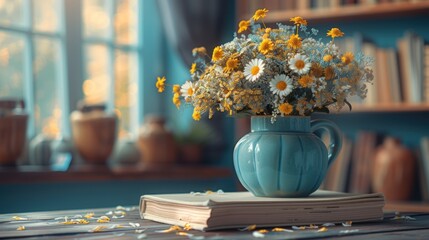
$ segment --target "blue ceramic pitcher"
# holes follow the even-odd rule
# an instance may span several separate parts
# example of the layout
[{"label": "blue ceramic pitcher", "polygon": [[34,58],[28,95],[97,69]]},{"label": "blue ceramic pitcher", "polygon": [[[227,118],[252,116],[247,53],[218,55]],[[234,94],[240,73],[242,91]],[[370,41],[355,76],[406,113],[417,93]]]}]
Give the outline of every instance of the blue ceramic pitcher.
[{"label": "blue ceramic pitcher", "polygon": [[[293,116],[277,117],[275,122],[271,122],[271,116],[253,116],[251,120],[251,132],[240,139],[234,148],[234,166],[238,177],[243,186],[256,196],[277,197],[306,197],[318,189],[324,178],[329,167],[335,159],[341,147],[341,138],[339,130],[333,122],[321,119],[310,121],[310,117]],[[324,130],[328,133],[330,142],[327,148],[319,137]]]}]

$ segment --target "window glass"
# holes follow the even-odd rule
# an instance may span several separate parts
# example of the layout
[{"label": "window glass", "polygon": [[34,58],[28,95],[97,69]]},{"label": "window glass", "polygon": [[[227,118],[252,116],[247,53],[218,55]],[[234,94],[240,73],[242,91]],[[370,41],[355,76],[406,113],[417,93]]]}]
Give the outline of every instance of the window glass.
[{"label": "window glass", "polygon": [[115,12],[114,20],[115,38],[116,43],[121,44],[137,45],[138,37],[138,27],[137,25],[138,21],[137,0],[118,0],[116,5]]},{"label": "window glass", "polygon": [[110,10],[112,6],[113,0],[83,0],[83,25],[84,37],[88,38],[88,37],[92,38],[103,39],[109,39],[111,35],[112,29],[111,17]]},{"label": "window glass", "polygon": [[44,32],[58,32],[60,25],[60,21],[58,21],[60,12],[60,0],[33,0],[33,26],[34,30]]},{"label": "window glass", "polygon": [[36,133],[43,133],[50,136],[58,136],[60,133],[60,123],[62,113],[60,105],[59,97],[65,97],[63,96],[58,96],[58,80],[61,76],[59,69],[61,69],[60,64],[62,64],[61,53],[61,49],[60,40],[40,37],[34,37],[34,60],[33,64],[34,78],[34,90],[35,104],[34,113],[36,128]]},{"label": "window glass", "polygon": [[0,31],[0,97],[6,97],[23,98],[24,96],[23,88],[25,72],[25,54],[27,50],[26,48],[24,34],[17,34],[9,32]]},{"label": "window glass", "polygon": [[0,23],[1,25],[12,26],[17,26],[22,27],[26,26],[26,22],[25,13],[27,5],[26,3],[25,5],[25,0],[0,0]]},{"label": "window glass", "polygon": [[108,49],[105,45],[97,44],[88,44],[85,48],[85,68],[86,72],[85,76],[85,80],[83,84],[83,90],[85,101],[88,103],[104,103],[108,101],[108,95],[110,87],[110,78],[111,74],[109,70],[110,55]]},{"label": "window glass", "polygon": [[137,77],[138,73],[137,69],[138,63],[138,59],[136,53],[132,52],[125,52],[119,50],[115,52],[115,100],[115,110],[120,120],[119,137],[123,137],[127,136],[132,132],[133,126],[136,126],[137,122],[138,113],[137,108]]}]

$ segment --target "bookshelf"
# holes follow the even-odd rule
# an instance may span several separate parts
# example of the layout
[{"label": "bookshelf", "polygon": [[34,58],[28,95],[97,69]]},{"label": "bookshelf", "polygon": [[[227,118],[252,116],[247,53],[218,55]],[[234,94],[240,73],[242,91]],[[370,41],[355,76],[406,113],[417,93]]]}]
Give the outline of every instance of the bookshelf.
[{"label": "bookshelf", "polygon": [[[319,7],[312,7],[312,3],[317,2],[309,0],[295,1],[280,0],[260,1],[261,3],[257,3],[253,0],[249,1],[240,1],[239,9],[241,9],[239,13],[244,18],[250,18],[255,10],[258,8],[263,7],[270,9],[270,14],[265,19],[265,23],[287,22],[291,17],[300,16],[311,21],[319,21],[329,22],[341,20],[355,20],[369,18],[382,18],[392,16],[402,16],[422,14],[427,14],[429,7],[429,1],[394,1],[377,3],[377,1],[349,1],[351,4],[343,4],[338,0],[327,1],[326,5]],[[283,4],[286,2],[291,2],[288,4]]]},{"label": "bookshelf", "polygon": [[[386,61],[393,56],[396,60],[396,64],[386,63],[384,68],[379,67],[375,58],[375,65],[381,74],[375,76],[374,85],[382,86],[375,90],[377,95],[383,93],[389,89],[395,89],[395,96],[388,96],[378,97],[370,102],[354,102],[352,112],[345,108],[337,114],[315,114],[313,118],[323,118],[335,121],[352,142],[353,148],[360,132],[374,132],[386,136],[392,136],[401,140],[404,145],[416,152],[420,151],[420,139],[429,136],[429,129],[427,125],[429,114],[429,35],[426,24],[429,20],[429,0],[315,0],[293,1],[283,0],[265,1],[249,0],[251,1],[237,1],[237,20],[247,19],[251,17],[256,9],[266,8],[270,11],[264,21],[267,25],[273,26],[278,22],[289,24],[289,18],[296,16],[300,16],[306,19],[311,27],[319,29],[321,38],[325,35],[323,32],[333,26],[338,27],[345,32],[343,47],[350,51],[350,42],[360,41],[360,46],[351,50],[357,52],[363,51],[367,55],[362,47],[366,44],[373,48],[373,56],[383,55],[381,62]],[[404,75],[404,69],[409,68],[414,64],[403,65],[410,60],[415,60],[415,55],[411,54],[409,58],[402,58],[404,51],[400,49],[400,42],[409,37],[407,41],[412,39],[409,31],[418,36],[423,48],[416,51],[422,53],[420,60],[422,75],[418,84],[408,85],[415,80],[412,75]],[[420,182],[416,179],[414,187],[415,192],[409,201],[401,202],[388,202],[386,209],[402,211],[429,210],[429,201],[422,196]],[[421,89],[421,96],[418,100],[409,98],[416,89]],[[396,74],[396,87],[391,87],[392,82],[391,78],[392,74]],[[410,46],[414,46],[415,42],[409,41]],[[349,182],[351,176],[347,176]],[[350,186],[348,181],[345,185]]]}]

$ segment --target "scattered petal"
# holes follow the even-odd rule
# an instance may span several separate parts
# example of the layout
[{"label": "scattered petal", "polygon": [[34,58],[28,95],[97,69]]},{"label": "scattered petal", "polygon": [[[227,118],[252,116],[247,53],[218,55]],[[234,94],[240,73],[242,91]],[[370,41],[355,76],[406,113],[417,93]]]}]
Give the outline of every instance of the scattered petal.
[{"label": "scattered petal", "polygon": [[258,232],[263,233],[264,233],[264,234],[269,232],[269,231],[265,229],[261,229],[259,230],[258,231]]},{"label": "scattered petal", "polygon": [[256,229],[256,225],[254,223],[253,225],[249,225],[249,226],[242,228],[237,229],[240,231],[254,231],[252,230]]},{"label": "scattered petal", "polygon": [[194,235],[186,232],[177,232],[176,235],[182,236],[186,236],[191,237]]},{"label": "scattered petal", "polygon": [[101,226],[97,226],[87,231],[90,232],[100,232],[107,228],[106,226],[100,225]]},{"label": "scattered petal", "polygon": [[129,222],[129,225],[135,228],[141,227],[140,226],[140,224],[138,223]]},{"label": "scattered petal", "polygon": [[325,223],[323,224],[322,225],[322,226],[327,227],[335,226],[335,224],[333,223]]},{"label": "scattered petal", "polygon": [[110,218],[107,216],[102,216],[98,218],[97,221],[99,223],[106,223],[110,222]]},{"label": "scattered petal", "polygon": [[318,229],[318,226],[313,224],[311,224],[306,228],[313,229]]},{"label": "scattered petal", "polygon": [[187,231],[192,230],[192,228],[190,224],[188,223],[186,223],[183,228],[183,230]]},{"label": "scattered petal", "polygon": [[14,216],[13,215],[12,220],[17,221],[21,221],[28,220],[28,218],[18,216]]},{"label": "scattered petal", "polygon": [[25,226],[20,226],[15,230],[22,231],[26,229]]},{"label": "scattered petal", "polygon": [[219,194],[225,194],[225,192],[221,189],[219,189],[219,191],[218,189],[216,193]]},{"label": "scattered petal", "polygon": [[338,233],[344,233],[345,234],[359,232],[359,229],[353,229],[351,230],[342,230]]},{"label": "scattered petal", "polygon": [[147,229],[137,229],[136,228],[135,233],[142,233]]},{"label": "scattered petal", "polygon": [[156,231],[156,232],[163,233],[168,233],[176,231],[182,231],[182,228],[176,225],[172,226],[170,228],[163,230]]},{"label": "scattered petal", "polygon": [[281,228],[275,227],[277,228],[273,228],[272,231],[275,232],[294,232],[294,231],[289,229]]},{"label": "scattered petal", "polygon": [[351,227],[352,225],[352,221],[345,221],[347,222],[343,222],[342,225],[345,227]]},{"label": "scattered petal", "polygon": [[126,212],[122,210],[117,210],[119,211],[114,211],[114,214],[119,215],[126,215]]},{"label": "scattered petal", "polygon": [[64,220],[65,222],[66,217],[56,217],[58,218],[54,218],[54,220]]},{"label": "scattered petal", "polygon": [[88,213],[84,215],[84,218],[88,219],[92,219],[94,217],[94,213],[92,212],[90,213]]},{"label": "scattered petal", "polygon": [[113,215],[113,211],[108,211],[110,212],[105,213],[105,215]]},{"label": "scattered petal", "polygon": [[120,224],[115,224],[111,226],[110,225],[109,229],[114,229],[125,228],[125,226]]},{"label": "scattered petal", "polygon": [[319,232],[324,232],[328,231],[328,228],[324,227],[321,228],[316,231]]},{"label": "scattered petal", "polygon": [[415,221],[416,219],[412,217],[408,216],[400,216],[398,215],[394,217],[389,220],[402,220],[411,221]]},{"label": "scattered petal", "polygon": [[143,239],[147,237],[147,234],[141,234],[137,236],[137,239]]},{"label": "scattered petal", "polygon": [[257,231],[255,231],[252,233],[253,237],[258,238],[264,238],[265,236],[266,235]]},{"label": "scattered petal", "polygon": [[295,230],[304,230],[307,228],[304,226],[298,226],[300,227],[296,226],[292,226],[292,229]]}]

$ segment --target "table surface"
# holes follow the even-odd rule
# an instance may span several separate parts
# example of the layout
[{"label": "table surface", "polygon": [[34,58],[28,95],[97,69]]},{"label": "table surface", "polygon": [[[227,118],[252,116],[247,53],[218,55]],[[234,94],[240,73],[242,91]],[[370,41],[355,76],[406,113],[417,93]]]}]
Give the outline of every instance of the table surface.
[{"label": "table surface", "polygon": [[[359,239],[425,239],[429,234],[429,214],[404,214],[386,213],[383,221],[366,223],[353,223],[349,226],[338,225],[325,227],[321,232],[322,226],[298,230],[291,227],[285,227],[283,232],[273,232],[271,228],[266,228],[268,233],[255,232],[260,229],[249,231],[228,230],[220,231],[204,232],[193,230],[183,230],[166,231],[172,226],[151,221],[140,219],[138,207],[119,207],[108,209],[96,209],[24,213],[16,214],[0,214],[0,239],[7,238],[42,239],[127,239],[250,239],[258,237],[265,237],[265,239],[312,239],[316,238]],[[99,222],[102,216],[107,216],[111,221]],[[65,224],[79,221],[80,218],[80,224]],[[24,230],[17,230],[24,227]],[[93,213],[92,217],[88,214]]]}]

